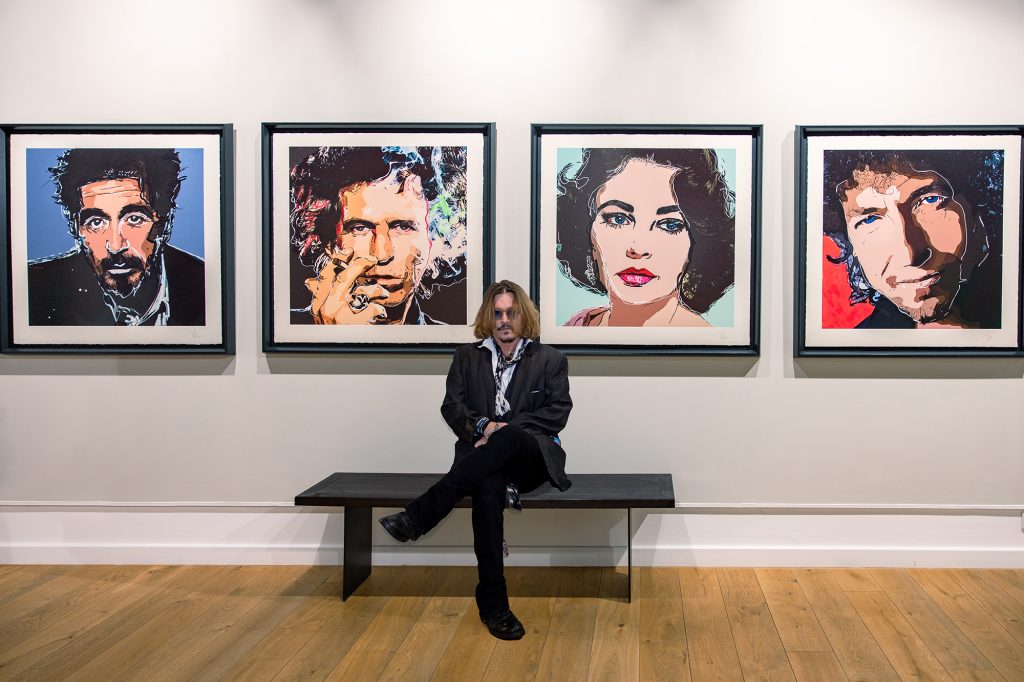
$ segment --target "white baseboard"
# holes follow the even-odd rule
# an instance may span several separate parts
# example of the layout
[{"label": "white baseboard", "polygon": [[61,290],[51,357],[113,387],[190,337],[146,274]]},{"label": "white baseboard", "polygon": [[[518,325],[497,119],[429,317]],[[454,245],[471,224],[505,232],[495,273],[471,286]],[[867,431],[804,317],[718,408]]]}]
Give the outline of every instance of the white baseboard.
[{"label": "white baseboard", "polygon": [[[1019,512],[1012,510],[919,510],[893,512],[847,509],[752,510],[723,508],[696,512],[685,509],[633,513],[633,566],[835,566],[1024,568],[1024,539]],[[341,564],[344,515],[338,510],[279,507],[84,507],[0,506],[0,563],[33,564]],[[626,564],[626,514],[618,510],[580,511],[531,510],[506,515],[506,535],[512,552],[507,564],[525,566]],[[470,565],[474,563],[468,510],[459,510],[415,545],[398,545],[374,525],[374,563],[378,565]]]}]

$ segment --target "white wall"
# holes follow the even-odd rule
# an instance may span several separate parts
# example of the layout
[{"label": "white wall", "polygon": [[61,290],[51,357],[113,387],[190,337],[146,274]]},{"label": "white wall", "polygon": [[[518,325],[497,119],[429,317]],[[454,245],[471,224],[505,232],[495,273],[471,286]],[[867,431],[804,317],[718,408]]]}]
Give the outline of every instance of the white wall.
[{"label": "white wall", "polygon": [[[638,0],[482,2],[465,1],[185,0],[173,3],[39,1],[0,3],[0,121],[7,123],[127,123],[232,122],[236,128],[236,286],[237,354],[234,358],[0,357],[0,502],[12,508],[39,502],[172,502],[282,505],[313,482],[336,470],[440,471],[449,464],[452,440],[438,413],[447,359],[422,356],[265,357],[260,351],[260,121],[495,121],[497,125],[497,275],[527,282],[529,277],[529,123],[764,123],[762,355],[759,360],[620,358],[571,358],[574,413],[565,434],[570,472],[667,471],[674,475],[677,500],[684,505],[814,505],[1024,508],[1024,362],[1013,360],[793,360],[793,127],[798,124],[1004,124],[1024,121],[1024,4],[1013,0],[906,0],[888,3]],[[684,542],[666,524],[664,542]]]}]

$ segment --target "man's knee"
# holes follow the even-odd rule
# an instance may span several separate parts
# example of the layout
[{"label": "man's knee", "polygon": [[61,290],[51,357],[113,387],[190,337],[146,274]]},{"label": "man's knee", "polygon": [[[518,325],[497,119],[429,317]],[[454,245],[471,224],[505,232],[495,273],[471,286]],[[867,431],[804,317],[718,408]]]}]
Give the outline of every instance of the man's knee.
[{"label": "man's knee", "polygon": [[534,438],[517,426],[508,425],[499,429],[489,437],[488,444],[492,447],[494,452],[499,453],[503,453],[498,455],[504,459],[517,454],[521,450],[529,449],[534,442]]},{"label": "man's knee", "polygon": [[514,442],[528,436],[524,430],[516,425],[508,424],[493,433],[489,438],[489,441],[510,441]]},{"label": "man's knee", "polygon": [[499,473],[494,475],[489,476],[482,480],[472,493],[472,497],[475,504],[480,504],[486,505],[496,504],[502,507],[505,499],[507,480],[504,474]]}]

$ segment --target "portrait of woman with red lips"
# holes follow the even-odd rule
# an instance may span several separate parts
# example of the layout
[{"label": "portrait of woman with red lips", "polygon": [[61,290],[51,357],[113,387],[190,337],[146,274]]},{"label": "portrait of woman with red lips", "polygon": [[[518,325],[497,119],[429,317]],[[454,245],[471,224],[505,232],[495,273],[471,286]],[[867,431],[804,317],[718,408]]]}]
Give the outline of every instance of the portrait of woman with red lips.
[{"label": "portrait of woman with red lips", "polygon": [[607,297],[607,305],[583,309],[571,316],[564,326],[660,327],[705,327],[710,325],[702,316],[734,284],[735,218],[735,196],[719,169],[716,153],[709,149],[634,149],[586,148],[577,171],[565,166],[558,175],[557,222],[558,259],[560,271],[576,286]]}]

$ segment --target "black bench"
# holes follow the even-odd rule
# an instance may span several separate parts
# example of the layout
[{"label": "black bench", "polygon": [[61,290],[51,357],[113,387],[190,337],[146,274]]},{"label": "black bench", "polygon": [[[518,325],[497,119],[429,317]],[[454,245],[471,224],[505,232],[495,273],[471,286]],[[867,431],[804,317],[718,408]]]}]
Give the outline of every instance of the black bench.
[{"label": "black bench", "polygon": [[[331,506],[344,506],[344,540],[342,576],[342,600],[347,599],[368,577],[372,569],[372,511],[374,507],[396,508],[403,507],[426,490],[440,478],[439,474],[389,473],[334,473],[294,498],[296,505]],[[671,474],[572,474],[571,478],[573,485],[567,492],[560,492],[546,484],[535,491],[521,496],[524,509],[602,509],[615,508],[627,510],[627,543],[628,565],[627,599],[631,600],[632,546],[631,509],[636,508],[673,508],[675,503]],[[469,498],[462,500],[457,507],[471,507]]]}]

